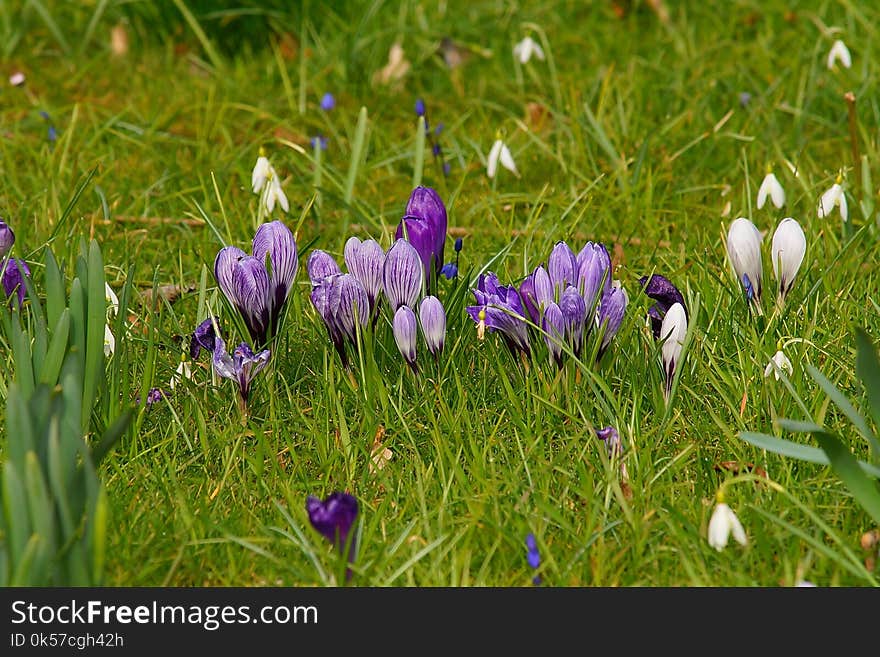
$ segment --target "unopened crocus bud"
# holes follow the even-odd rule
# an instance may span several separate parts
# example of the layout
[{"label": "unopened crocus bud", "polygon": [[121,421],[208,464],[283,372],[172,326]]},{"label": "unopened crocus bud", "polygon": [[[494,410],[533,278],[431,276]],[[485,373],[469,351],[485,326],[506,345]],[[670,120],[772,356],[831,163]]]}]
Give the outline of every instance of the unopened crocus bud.
[{"label": "unopened crocus bud", "polygon": [[687,331],[687,318],[683,306],[676,302],[670,307],[663,320],[661,328],[661,337],[663,341],[662,356],[665,378],[665,386],[664,393],[667,400],[670,394],[675,373],[680,363],[683,346]]},{"label": "unopened crocus bud", "polygon": [[783,301],[790,290],[804,258],[806,250],[806,239],[803,231],[798,222],[789,216],[782,220],[778,226],[772,238],[772,262],[774,275],[778,282],[779,286],[778,290],[779,300]]},{"label": "unopened crocus bud", "polygon": [[[15,258],[11,258],[5,265],[2,274],[2,286],[5,292],[7,298],[11,297],[17,300],[19,309],[24,302],[26,292],[25,277],[30,278],[31,273],[27,263],[23,260]],[[12,298],[9,303],[12,304]]]},{"label": "unopened crocus bud", "polygon": [[341,274],[341,270],[335,259],[328,253],[322,250],[316,249],[310,255],[307,261],[307,272],[313,287],[321,281],[329,276]]},{"label": "unopened crocus bud", "polygon": [[762,264],[761,247],[762,237],[756,226],[748,218],[740,217],[733,221],[729,229],[727,239],[727,251],[738,281],[742,284],[748,300],[754,304],[757,312],[761,315],[762,271]]},{"label": "unopened crocus bud", "polygon": [[547,270],[554,288],[554,295],[557,301],[561,303],[561,295],[569,285],[576,285],[577,281],[577,266],[576,257],[572,250],[564,241],[559,241],[553,248],[547,262]]},{"label": "unopened crocus bud", "polygon": [[396,311],[401,305],[414,306],[421,292],[424,272],[419,254],[409,242],[403,239],[398,239],[388,251],[383,270],[383,279],[384,291],[392,309]]},{"label": "unopened crocus bud", "polygon": [[544,333],[544,339],[547,345],[551,359],[558,367],[562,367],[563,361],[563,342],[566,322],[562,312],[558,305],[554,302],[550,302],[544,309],[542,326]]},{"label": "unopened crocus bud", "polygon": [[583,299],[574,286],[570,284],[560,296],[559,306],[565,321],[565,333],[569,343],[576,357],[580,355],[587,318],[587,309]]},{"label": "unopened crocus bud", "polygon": [[383,272],[386,259],[386,255],[379,243],[372,239],[361,241],[356,237],[352,236],[347,241],[344,248],[344,259],[349,272],[359,280],[363,286],[369,299],[371,313],[376,308],[376,304],[383,287]]},{"label": "unopened crocus bud", "polygon": [[15,241],[15,236],[13,231],[6,223],[0,220],[0,259],[6,256],[11,249]]},{"label": "unopened crocus bud", "polygon": [[417,349],[417,326],[415,314],[409,306],[401,305],[395,313],[392,326],[395,342],[401,354],[408,365],[415,370],[417,369],[416,365]]},{"label": "unopened crocus bud", "polygon": [[621,287],[613,287],[602,297],[599,307],[597,321],[602,337],[598,354],[599,358],[608,348],[620,327],[628,304],[628,296],[626,290]]},{"label": "unopened crocus bud", "polygon": [[427,296],[421,302],[419,308],[419,317],[427,348],[432,355],[438,357],[444,348],[446,332],[446,315],[443,305],[436,296]]}]

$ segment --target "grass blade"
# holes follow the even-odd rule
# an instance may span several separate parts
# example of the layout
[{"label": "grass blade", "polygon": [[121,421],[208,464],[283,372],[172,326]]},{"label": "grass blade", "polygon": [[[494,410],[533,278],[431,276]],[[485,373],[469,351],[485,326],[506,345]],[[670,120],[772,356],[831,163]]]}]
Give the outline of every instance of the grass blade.
[{"label": "grass blade", "polygon": [[814,436],[827,456],[833,469],[863,508],[869,513],[876,523],[880,524],[880,490],[875,482],[868,478],[857,460],[843,444],[843,443],[834,436],[826,432],[816,432]]}]

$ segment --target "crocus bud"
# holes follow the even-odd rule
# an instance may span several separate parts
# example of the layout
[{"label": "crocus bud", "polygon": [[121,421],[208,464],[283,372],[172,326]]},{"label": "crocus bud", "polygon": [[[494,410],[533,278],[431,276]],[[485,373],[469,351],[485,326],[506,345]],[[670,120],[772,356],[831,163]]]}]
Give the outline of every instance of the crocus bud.
[{"label": "crocus bud", "polygon": [[602,295],[611,289],[611,261],[606,247],[600,243],[588,242],[576,257],[576,266],[577,286],[589,311],[594,309]]},{"label": "crocus bud", "polygon": [[358,238],[353,236],[348,239],[344,248],[344,257],[348,271],[360,281],[366,291],[370,304],[371,313],[375,309],[377,300],[383,288],[383,272],[385,264],[386,255],[379,243],[372,239],[361,242]]},{"label": "crocus bud", "polygon": [[417,326],[415,314],[409,306],[404,305],[399,307],[394,316],[392,326],[394,339],[401,354],[408,365],[415,371],[416,369]]},{"label": "crocus bud", "polygon": [[676,302],[670,308],[663,320],[661,328],[661,339],[663,340],[662,355],[665,377],[665,386],[664,393],[667,400],[671,391],[674,375],[680,361],[682,349],[687,331],[687,318],[683,306]]},{"label": "crocus bud", "polygon": [[540,309],[535,294],[534,279],[534,275],[529,275],[524,278],[519,287],[519,292],[525,309],[530,320],[535,324],[539,324],[540,320]]},{"label": "crocus bud", "polygon": [[11,228],[4,222],[0,219],[0,260],[9,252],[15,241],[15,235]]},{"label": "crocus bud", "polygon": [[421,260],[417,251],[408,241],[399,238],[388,251],[383,270],[383,279],[384,291],[392,309],[397,310],[401,305],[415,306],[422,289],[423,271]]},{"label": "crocus bud", "polygon": [[446,315],[443,305],[436,296],[427,296],[421,302],[419,308],[419,317],[426,344],[430,353],[436,357],[440,355],[444,347],[446,331]]},{"label": "crocus bud", "polygon": [[460,236],[455,240],[454,245],[454,249],[456,253],[457,253],[461,252],[463,245],[463,240]]},{"label": "crocus bud", "polygon": [[544,338],[552,360],[561,368],[563,363],[563,342],[565,331],[566,322],[562,311],[555,302],[550,302],[544,309],[543,324]]},{"label": "crocus bud", "polygon": [[253,241],[253,256],[268,268],[269,285],[267,299],[267,305],[274,321],[283,306],[292,287],[298,265],[298,256],[296,242],[292,232],[283,222],[277,220],[261,224],[255,234]]},{"label": "crocus bud", "polygon": [[245,256],[238,261],[232,277],[233,298],[238,309],[244,319],[254,343],[260,345],[265,342],[270,320],[270,310],[268,304],[268,299],[270,287],[269,277],[265,267],[261,261],[252,256]]},{"label": "crocus bud", "polygon": [[644,288],[645,294],[657,302],[649,308],[648,313],[651,323],[652,332],[655,339],[659,339],[662,321],[666,313],[674,303],[680,303],[687,313],[686,306],[682,294],[669,279],[659,274],[653,274],[649,277],[643,275],[638,281]]},{"label": "crocus bud", "polygon": [[309,278],[313,286],[317,285],[320,281],[329,276],[341,274],[341,270],[335,259],[328,253],[322,250],[317,249],[312,251],[307,261],[306,267]]},{"label": "crocus bud", "polygon": [[543,306],[555,301],[553,284],[547,270],[542,266],[538,266],[532,274],[534,289],[535,299],[539,309]]},{"label": "crocus bud", "polygon": [[215,277],[220,288],[223,293],[230,301],[234,302],[235,298],[232,282],[233,275],[239,261],[247,255],[246,253],[237,247],[229,246],[221,249],[218,253],[215,259],[214,268]]},{"label": "crocus bud", "polygon": [[554,294],[556,298],[561,300],[561,295],[569,285],[575,285],[577,282],[577,269],[576,256],[568,245],[563,241],[558,241],[554,247],[548,259],[547,265],[547,269],[549,276],[554,288]]},{"label": "crocus bud", "polygon": [[[30,278],[31,274],[29,267],[23,259],[11,258],[5,265],[2,274],[2,286],[8,299],[15,293],[19,309],[24,301],[26,294],[25,277]],[[10,305],[12,305],[12,299],[10,299]]]},{"label": "crocus bud", "polygon": [[[358,279],[351,274],[344,274],[337,278],[339,301],[335,323],[353,345],[359,345],[357,336],[370,322],[370,305],[368,296],[364,287]],[[333,292],[331,292],[331,305],[333,302]]]},{"label": "crocus bud", "polygon": [[782,220],[778,226],[772,238],[772,260],[774,275],[779,284],[778,294],[779,300],[783,301],[790,290],[804,258],[806,249],[806,241],[804,233],[798,222],[789,217]]},{"label": "crocus bud", "polygon": [[417,117],[421,117],[425,115],[426,111],[426,107],[423,99],[418,98],[415,103],[415,112]]},{"label": "crocus bud", "polygon": [[[336,547],[339,552],[343,550],[348,541],[349,534],[354,524],[358,514],[358,504],[356,498],[345,492],[336,492],[331,494],[323,501],[311,495],[307,497],[306,508],[311,525]],[[350,544],[348,558],[350,562],[354,560],[356,550],[353,538]]]},{"label": "crocus bud", "polygon": [[757,312],[761,314],[760,306],[762,287],[762,268],[761,245],[762,237],[756,226],[746,218],[740,217],[733,221],[729,229],[727,239],[727,249],[731,264],[746,293],[748,300],[754,304]]},{"label": "crocus bud", "polygon": [[628,296],[626,290],[621,287],[613,287],[602,297],[599,307],[597,321],[602,337],[598,355],[601,357],[611,343],[622,323],[628,303]]},{"label": "crocus bud", "polygon": [[587,316],[587,310],[583,299],[574,286],[570,284],[562,294],[558,305],[563,315],[565,322],[565,333],[575,356],[579,356],[582,344]]}]

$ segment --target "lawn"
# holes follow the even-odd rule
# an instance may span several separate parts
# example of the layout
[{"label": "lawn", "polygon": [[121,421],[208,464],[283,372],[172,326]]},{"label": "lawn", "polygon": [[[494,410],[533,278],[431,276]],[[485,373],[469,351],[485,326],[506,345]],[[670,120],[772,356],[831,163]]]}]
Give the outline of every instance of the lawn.
[{"label": "lawn", "polygon": [[[878,60],[872,49],[880,14],[866,2],[474,1],[367,3],[48,2],[13,0],[0,7],[0,217],[16,235],[9,256],[26,261],[32,274],[24,303],[11,296],[0,333],[3,462],[0,582],[30,584],[97,583],[114,586],[796,586],[877,586],[880,426],[878,255]],[[414,366],[409,366],[395,342],[396,304],[385,296],[367,322],[356,322],[343,361],[318,308],[307,262],[320,249],[346,271],[346,240],[375,240],[388,252],[415,188],[433,188],[447,213],[444,252],[426,287],[446,308],[445,345],[435,358],[418,325]],[[544,310],[531,322],[480,300],[489,272],[517,288],[540,265],[559,272],[561,240],[576,254],[589,243],[605,245],[611,261],[601,285],[625,289],[628,301],[616,335],[603,347],[595,307],[583,308],[584,344],[542,330]],[[255,335],[215,278],[215,258],[224,246],[250,251],[259,226],[280,220],[295,237],[298,267],[265,338]],[[85,446],[67,456],[97,487],[52,473],[53,406],[36,398],[65,304],[71,318],[45,398],[76,400],[76,411],[58,410],[60,426],[94,450],[95,473]],[[217,353],[190,354],[192,332],[212,315],[230,353],[243,340],[268,359],[243,401],[236,383],[218,374]],[[662,274],[680,291],[687,320],[668,389],[664,367],[668,331],[655,338],[641,277]],[[790,216],[802,227],[807,252],[781,302],[770,248],[777,225]],[[338,492],[353,495],[359,508],[345,547],[319,531],[305,501]],[[710,546],[710,520],[722,500],[736,514],[745,536]],[[763,254],[763,269],[744,286],[727,250]],[[785,192],[784,203],[758,202],[759,188],[771,170]],[[728,229],[739,216],[755,224],[759,244],[728,239]],[[274,168],[262,191],[254,193],[252,174],[261,154]],[[528,337],[528,353],[497,326],[509,319]],[[840,185],[848,213],[821,201],[835,183]],[[524,62],[513,48],[529,35],[541,49]],[[64,516],[67,498],[85,502],[84,522]],[[41,478],[20,446],[26,433],[44,470]],[[847,45],[852,64],[828,58],[837,39]],[[510,151],[489,177],[497,139]],[[103,279],[119,299],[115,312],[104,305]],[[114,339],[113,353],[101,354],[105,321]],[[779,350],[792,365],[786,372],[769,365]],[[617,431],[619,446],[596,434],[608,426]],[[18,403],[33,393],[30,420]],[[560,287],[551,292],[568,319]]]}]

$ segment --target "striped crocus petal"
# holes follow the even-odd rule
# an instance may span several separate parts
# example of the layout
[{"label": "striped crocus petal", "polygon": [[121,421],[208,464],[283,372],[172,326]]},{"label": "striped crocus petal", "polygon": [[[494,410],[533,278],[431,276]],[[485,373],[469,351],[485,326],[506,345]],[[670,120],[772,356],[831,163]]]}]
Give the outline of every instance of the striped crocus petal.
[{"label": "striped crocus petal", "polygon": [[579,356],[582,344],[587,316],[587,309],[582,297],[573,285],[569,285],[562,294],[558,305],[563,315],[565,322],[565,335],[576,356]]},{"label": "striped crocus petal", "polygon": [[310,294],[310,299],[324,323],[330,339],[340,356],[343,366],[347,366],[347,358],[342,330],[338,325],[336,319],[340,298],[339,290],[340,286],[339,281],[343,274],[326,276],[314,286]]},{"label": "striped crocus petal", "polygon": [[540,325],[541,319],[541,311],[536,297],[534,281],[534,273],[524,278],[519,287],[519,293],[528,317],[533,324]]},{"label": "striped crocus petal", "polygon": [[386,254],[377,241],[370,239],[362,242],[356,237],[350,237],[344,246],[344,259],[349,272],[361,282],[367,294],[370,304],[370,310],[374,309],[379,296],[383,289],[383,274],[386,258]]},{"label": "striped crocus petal", "polygon": [[422,262],[425,280],[430,282],[433,272],[437,271],[442,265],[441,254],[435,253],[435,240],[432,226],[426,220],[416,217],[406,216],[401,221],[395,234],[395,239],[406,239],[417,251]]},{"label": "striped crocus petal", "polygon": [[602,336],[599,351],[600,358],[608,347],[621,326],[628,302],[628,296],[626,290],[621,287],[612,287],[602,298],[599,305],[597,321]]},{"label": "striped crocus petal", "polygon": [[577,285],[589,312],[595,309],[600,298],[611,289],[611,261],[606,247],[600,243],[588,242],[577,256]]},{"label": "striped crocus petal", "polygon": [[427,296],[421,302],[419,308],[419,317],[427,348],[432,355],[439,356],[444,347],[446,332],[446,316],[444,308],[440,300],[434,296]]},{"label": "striped crocus petal", "polygon": [[24,302],[26,294],[26,289],[25,278],[31,278],[31,273],[27,264],[24,260],[16,258],[12,258],[2,264],[2,285],[6,296],[12,306],[13,299],[17,299],[19,309]]},{"label": "striped crocus petal", "polygon": [[413,311],[409,306],[403,305],[395,312],[392,325],[394,339],[397,346],[406,363],[416,371],[417,343],[417,324],[415,315]]},{"label": "striped crocus petal", "polygon": [[237,381],[238,377],[233,360],[226,351],[225,343],[223,339],[218,336],[215,340],[212,358],[212,365],[215,372],[218,376],[232,380]]},{"label": "striped crocus petal", "polygon": [[237,267],[239,261],[247,255],[243,250],[233,246],[229,246],[221,249],[215,258],[214,269],[215,278],[221,290],[225,296],[234,306],[238,306],[232,282],[234,272]]},{"label": "striped crocus petal", "polygon": [[338,264],[331,254],[325,251],[318,249],[312,251],[307,261],[306,268],[311,284],[314,286],[318,285],[322,280],[330,276],[342,273]]},{"label": "striped crocus petal", "polygon": [[[369,300],[365,288],[357,278],[350,274],[340,275],[334,285],[338,291],[339,299],[335,319],[335,323],[352,344],[357,346],[358,342],[357,334],[369,324],[370,310]],[[334,303],[335,290],[331,290],[331,304]]]},{"label": "striped crocus petal", "polygon": [[556,363],[558,367],[562,367],[563,361],[563,342],[565,331],[566,322],[562,311],[556,303],[550,302],[544,309],[543,324],[544,338],[552,360]]},{"label": "striped crocus petal", "polygon": [[266,349],[255,354],[247,344],[243,342],[234,349],[232,360],[239,387],[239,391],[243,400],[247,402],[249,396],[250,384],[257,374],[268,364],[270,357],[270,351]]},{"label": "striped crocus petal", "polygon": [[392,309],[396,311],[401,305],[415,306],[422,290],[423,278],[423,268],[418,252],[407,240],[399,239],[392,245],[387,254],[383,272],[384,291]]},{"label": "striped crocus petal", "polygon": [[251,256],[244,256],[239,262],[233,273],[232,282],[234,298],[238,309],[245,321],[252,339],[255,344],[261,345],[265,342],[269,326],[270,314],[268,303],[269,293],[269,278],[263,263],[258,259]]},{"label": "striped crocus petal", "polygon": [[264,268],[268,267],[269,284],[268,307],[274,322],[286,300],[292,286],[298,265],[297,245],[292,232],[283,222],[277,220],[260,225],[253,239],[253,256],[264,265]]},{"label": "striped crocus petal", "polygon": [[547,268],[554,290],[554,295],[558,300],[567,286],[577,282],[576,274],[577,270],[576,256],[568,245],[563,241],[558,241],[554,247],[548,259]]},{"label": "striped crocus petal", "polygon": [[533,275],[535,296],[539,308],[543,307],[552,302],[555,302],[554,293],[554,288],[549,273],[543,266],[539,266],[534,270]]},{"label": "striped crocus petal", "polygon": [[11,249],[15,241],[15,236],[13,231],[4,221],[0,220],[0,258],[3,258]]}]

